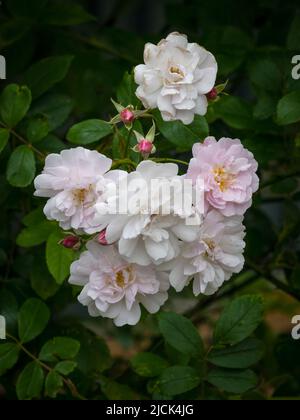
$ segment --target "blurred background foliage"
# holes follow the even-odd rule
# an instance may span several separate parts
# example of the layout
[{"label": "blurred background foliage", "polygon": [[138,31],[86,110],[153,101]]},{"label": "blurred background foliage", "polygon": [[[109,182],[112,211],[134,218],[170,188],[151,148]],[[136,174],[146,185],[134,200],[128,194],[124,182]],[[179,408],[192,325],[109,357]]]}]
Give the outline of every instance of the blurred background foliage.
[{"label": "blurred background foliage", "polygon": [[[65,398],[111,399],[172,398],[239,399],[296,398],[300,397],[300,342],[291,339],[292,317],[300,312],[300,213],[299,209],[300,141],[300,81],[292,78],[292,57],[300,53],[300,8],[297,0],[210,1],[206,0],[92,0],[88,1],[28,0],[2,0],[0,12],[0,54],[6,58],[7,80],[0,80],[2,90],[9,85],[0,98],[0,194],[1,216],[0,243],[0,314],[6,315],[9,340],[0,345],[0,399]],[[144,42],[156,42],[173,30],[188,34],[189,39],[199,43],[214,53],[219,64],[218,84],[228,80],[227,95],[211,105],[206,119],[198,117],[189,128],[179,124],[165,124],[156,116],[161,135],[156,142],[160,155],[189,160],[192,144],[208,135],[237,137],[253,152],[260,165],[261,187],[246,217],[247,235],[246,267],[242,275],[236,277],[214,297],[194,300],[189,291],[171,298],[166,309],[184,314],[186,318],[145,317],[137,327],[117,329],[105,320],[91,320],[84,309],[76,305],[76,292],[66,283],[70,263],[77,255],[58,246],[62,234],[54,223],[45,221],[42,213],[43,201],[33,198],[32,179],[42,169],[45,154],[72,147],[67,132],[77,122],[91,118],[109,119],[115,112],[109,98],[116,98],[125,106],[134,101],[134,85],[130,74],[134,65],[142,63]],[[122,127],[118,132],[105,134],[94,141],[80,142],[118,159],[122,157],[122,140],[124,133]],[[232,320],[248,313],[246,319],[239,318],[241,328],[234,337],[220,338]],[[172,325],[189,331],[188,338],[177,337]],[[261,300],[256,295],[264,297],[264,315],[262,320]],[[179,386],[174,388],[173,379],[181,378]],[[253,363],[255,372],[246,370]],[[194,326],[185,319],[194,320]]]}]

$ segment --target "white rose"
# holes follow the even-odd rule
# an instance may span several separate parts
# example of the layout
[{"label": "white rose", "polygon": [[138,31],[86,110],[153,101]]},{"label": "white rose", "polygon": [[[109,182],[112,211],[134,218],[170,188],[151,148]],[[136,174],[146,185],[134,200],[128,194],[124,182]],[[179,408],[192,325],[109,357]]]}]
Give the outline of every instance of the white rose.
[{"label": "white rose", "polygon": [[181,257],[176,260],[170,275],[170,283],[179,293],[193,278],[193,290],[196,297],[200,294],[209,295],[213,294],[227,281],[235,274],[239,273],[243,269],[244,263],[244,258],[243,254],[245,246],[244,238],[245,236],[245,228],[243,224],[243,217],[239,216],[226,217],[216,210],[211,210],[204,219],[200,234],[198,240],[191,244],[184,244],[182,250]]},{"label": "white rose", "polygon": [[54,220],[58,221],[61,227],[66,230],[70,228],[84,230],[88,231],[95,214],[94,204],[105,197],[105,192],[109,189],[111,184],[117,182],[119,176],[123,175],[123,171],[109,171],[112,164],[112,160],[97,152],[80,147],[63,151],[59,154],[51,154],[47,156],[43,172],[35,180],[35,196],[49,198],[43,212],[49,220]]},{"label": "white rose", "polygon": [[[183,190],[183,184],[184,178],[178,176],[178,166],[172,163],[160,164],[149,161],[144,161],[138,165],[137,170],[127,176],[127,188],[121,188],[120,195],[116,195],[115,200],[111,199],[103,216],[103,202],[94,206],[98,212],[93,220],[97,231],[106,229],[106,241],[110,244],[118,242],[119,253],[129,262],[145,266],[152,264],[157,265],[168,262],[178,257],[180,250],[180,241],[193,242],[199,235],[199,225],[190,225],[188,222],[195,217],[197,223],[194,207],[182,208],[183,199],[180,195],[184,192],[188,201],[188,192]],[[117,202],[128,203],[129,207],[127,214],[114,214],[110,209],[118,208]],[[177,204],[175,198],[176,194],[182,199]],[[170,187],[164,190],[163,186]],[[157,182],[153,186],[153,180]]]},{"label": "white rose", "polygon": [[143,305],[149,313],[156,313],[167,300],[168,296],[169,283],[167,274],[163,272],[159,272],[156,267],[152,265],[144,267],[126,262],[119,254],[114,246],[104,247],[93,241],[87,243],[87,251],[81,254],[80,259],[72,264],[71,269],[71,276],[68,283],[83,287],[78,299],[81,304],[88,307],[89,314],[93,317],[103,317],[113,319],[116,326],[132,325],[136,325],[140,319],[141,315],[141,310],[140,305]]},{"label": "white rose", "polygon": [[188,43],[187,37],[178,33],[173,33],[156,45],[149,43],[145,45],[144,57],[145,65],[140,65],[135,68],[135,81],[139,85],[136,94],[146,108],[158,108],[161,112],[162,116],[165,121],[181,120],[185,124],[192,124],[195,114],[204,116],[207,111],[207,107],[208,103],[206,95],[212,90],[215,84],[218,67],[214,56],[202,47],[195,43]]}]

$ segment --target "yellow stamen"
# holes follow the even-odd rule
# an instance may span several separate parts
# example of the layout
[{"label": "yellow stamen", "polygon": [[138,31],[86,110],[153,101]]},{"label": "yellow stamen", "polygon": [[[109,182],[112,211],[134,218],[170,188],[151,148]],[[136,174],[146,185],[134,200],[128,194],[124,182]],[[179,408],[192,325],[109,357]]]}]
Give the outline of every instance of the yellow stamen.
[{"label": "yellow stamen", "polygon": [[124,288],[125,284],[125,280],[124,276],[123,271],[119,271],[116,275],[116,282],[119,287]]},{"label": "yellow stamen", "polygon": [[231,185],[235,179],[235,176],[227,172],[226,171],[223,167],[216,167],[213,171],[214,175],[214,179],[216,183],[217,183],[219,187],[221,192],[225,192]]},{"label": "yellow stamen", "polygon": [[88,192],[88,190],[86,189],[78,189],[73,191],[73,196],[74,198],[77,203],[82,204],[85,202],[86,196]]},{"label": "yellow stamen", "polygon": [[183,76],[185,76],[183,72],[179,67],[175,66],[171,66],[170,71],[172,74],[176,74],[183,78],[185,77]]}]

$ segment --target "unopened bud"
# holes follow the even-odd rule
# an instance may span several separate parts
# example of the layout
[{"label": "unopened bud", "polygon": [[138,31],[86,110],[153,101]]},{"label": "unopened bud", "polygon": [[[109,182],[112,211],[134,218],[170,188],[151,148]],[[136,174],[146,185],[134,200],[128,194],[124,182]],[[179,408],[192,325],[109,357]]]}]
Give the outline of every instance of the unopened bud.
[{"label": "unopened bud", "polygon": [[153,143],[145,139],[143,141],[142,139],[138,145],[138,148],[139,152],[143,155],[147,155],[151,154],[151,153],[153,149]]},{"label": "unopened bud", "polygon": [[66,248],[71,249],[79,249],[80,245],[80,240],[77,236],[71,235],[70,235],[66,237],[61,241],[60,240],[60,244]]},{"label": "unopened bud", "polygon": [[103,231],[99,233],[98,238],[97,238],[99,243],[104,246],[107,246],[108,244],[108,243],[106,239],[106,230],[103,230]]},{"label": "unopened bud", "polygon": [[120,112],[120,116],[121,120],[124,124],[132,124],[135,119],[135,117],[134,112],[127,108]]},{"label": "unopened bud", "polygon": [[218,92],[216,88],[215,87],[206,95],[208,100],[215,100],[218,96]]}]

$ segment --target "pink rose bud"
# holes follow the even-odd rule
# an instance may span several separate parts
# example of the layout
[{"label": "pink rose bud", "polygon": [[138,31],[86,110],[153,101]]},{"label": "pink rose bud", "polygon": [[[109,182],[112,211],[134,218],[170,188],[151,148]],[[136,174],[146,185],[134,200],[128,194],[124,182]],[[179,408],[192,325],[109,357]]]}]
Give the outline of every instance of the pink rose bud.
[{"label": "pink rose bud", "polygon": [[124,109],[120,114],[121,121],[125,124],[130,124],[134,121],[135,117],[134,112],[128,109]]},{"label": "pink rose bud", "polygon": [[66,248],[71,249],[77,249],[80,244],[80,240],[78,237],[71,235],[70,235],[66,237],[59,243]]},{"label": "pink rose bud", "polygon": [[216,88],[215,87],[206,95],[208,100],[215,100],[218,96],[218,92]]},{"label": "pink rose bud", "polygon": [[106,239],[106,230],[103,230],[103,231],[99,233],[98,237],[98,241],[101,245],[106,246],[108,245],[108,243]]},{"label": "pink rose bud", "polygon": [[148,155],[152,152],[153,146],[152,142],[151,142],[148,140],[144,139],[143,141],[142,139],[138,145],[138,148],[139,152],[143,155]]}]

